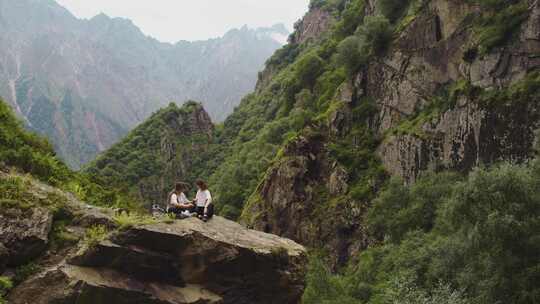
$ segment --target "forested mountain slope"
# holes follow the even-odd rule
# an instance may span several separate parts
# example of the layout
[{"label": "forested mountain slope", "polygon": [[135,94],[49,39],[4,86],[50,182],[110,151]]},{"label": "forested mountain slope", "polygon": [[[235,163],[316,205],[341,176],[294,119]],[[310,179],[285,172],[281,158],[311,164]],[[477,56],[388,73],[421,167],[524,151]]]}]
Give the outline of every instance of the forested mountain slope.
[{"label": "forested mountain slope", "polygon": [[193,42],[181,41],[175,44],[163,43],[144,35],[130,20],[110,17],[102,14],[88,20],[77,19],[72,14],[52,0],[1,0],[0,6],[0,94],[15,110],[29,128],[49,138],[60,156],[73,168],[78,168],[115,143],[131,129],[148,117],[152,112],[173,102],[182,103],[189,99],[201,100],[215,121],[221,121],[231,112],[243,96],[254,88],[257,75],[266,60],[282,43],[288,32],[281,24],[270,28],[250,29],[246,27],[232,30],[220,38]]},{"label": "forested mountain slope", "polygon": [[242,219],[250,225],[312,244],[321,244],[342,257],[350,256],[368,244],[362,223],[366,210],[389,176],[398,176],[411,183],[423,171],[429,169],[437,171],[448,169],[466,172],[478,165],[504,160],[522,161],[531,157],[534,132],[538,124],[538,50],[538,6],[535,2],[493,3],[458,1],[349,1],[312,2],[312,8],[295,34],[297,43],[291,43],[272,57],[255,93],[244,99],[240,107],[225,122],[222,141],[230,144],[224,162],[210,179],[219,198],[234,217],[243,208]]},{"label": "forested mountain slope", "polygon": [[91,175],[99,178],[108,184],[131,193],[140,200],[148,204],[154,203],[163,204],[167,196],[177,181],[193,182],[198,178],[207,178],[206,173],[212,165],[212,157],[217,148],[215,142],[216,132],[209,116],[200,103],[189,101],[180,108],[173,104],[156,112],[148,119],[129,133],[122,141],[114,145],[90,164],[85,171]]}]

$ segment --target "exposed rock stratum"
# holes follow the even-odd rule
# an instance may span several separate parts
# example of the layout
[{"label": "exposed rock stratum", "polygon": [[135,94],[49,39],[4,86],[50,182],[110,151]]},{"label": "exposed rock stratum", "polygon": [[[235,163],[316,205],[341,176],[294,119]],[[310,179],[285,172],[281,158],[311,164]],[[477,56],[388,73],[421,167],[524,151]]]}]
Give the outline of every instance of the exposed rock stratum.
[{"label": "exposed rock stratum", "polygon": [[238,224],[220,217],[216,217],[207,223],[194,218],[168,223],[161,223],[134,227],[115,232],[107,239],[89,248],[85,245],[75,249],[58,263],[44,267],[42,271],[21,284],[9,294],[10,303],[17,304],[36,303],[169,303],[173,304],[198,303],[298,303],[303,291],[306,256],[304,248],[292,241],[269,234],[247,229]]}]

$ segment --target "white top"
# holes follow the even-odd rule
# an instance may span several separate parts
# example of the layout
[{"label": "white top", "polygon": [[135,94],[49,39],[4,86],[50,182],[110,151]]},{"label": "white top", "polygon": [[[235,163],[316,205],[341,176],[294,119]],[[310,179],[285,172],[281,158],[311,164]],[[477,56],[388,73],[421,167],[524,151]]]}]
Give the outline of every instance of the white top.
[{"label": "white top", "polygon": [[196,196],[196,203],[197,207],[205,207],[212,202],[212,198],[211,194],[209,190],[203,190],[205,191],[199,190],[198,189]]},{"label": "white top", "polygon": [[179,195],[175,194],[177,193],[172,193],[169,204],[171,206],[175,206],[179,204],[188,204],[189,202],[189,201],[183,192]]},{"label": "white top", "polygon": [[178,198],[178,202],[181,204],[188,204],[189,202],[189,201],[184,193],[182,192]]}]

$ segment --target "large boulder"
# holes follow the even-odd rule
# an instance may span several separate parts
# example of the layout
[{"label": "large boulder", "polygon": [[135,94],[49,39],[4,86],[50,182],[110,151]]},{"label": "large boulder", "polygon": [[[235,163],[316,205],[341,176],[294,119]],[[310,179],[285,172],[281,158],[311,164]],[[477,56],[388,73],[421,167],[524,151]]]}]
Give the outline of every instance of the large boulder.
[{"label": "large boulder", "polygon": [[48,237],[52,225],[53,215],[51,211],[45,208],[37,208],[25,209],[14,208],[0,211],[0,242],[6,250],[3,254],[7,257],[4,262],[9,266],[16,266],[24,264],[40,256],[47,249]]},{"label": "large boulder", "polygon": [[108,303],[123,304],[139,303],[150,304],[162,304],[166,303],[177,304],[199,304],[222,303],[221,298],[200,286],[194,285],[175,286],[153,282],[139,281],[125,274],[109,269],[98,269],[62,264],[34,277],[18,286],[9,296],[9,303],[18,304],[47,304],[51,303],[60,304],[85,303],[102,304]]},{"label": "large boulder", "polygon": [[220,217],[216,217],[207,224],[195,218],[177,221],[172,224],[161,223],[130,228],[116,233],[110,238],[88,249],[82,250],[56,267],[50,268],[19,286],[10,294],[11,304],[26,303],[32,298],[32,303],[73,303],[75,299],[83,299],[90,303],[169,303],[173,304],[194,303],[264,303],[299,303],[303,291],[306,259],[305,249],[291,240],[252,230]]}]

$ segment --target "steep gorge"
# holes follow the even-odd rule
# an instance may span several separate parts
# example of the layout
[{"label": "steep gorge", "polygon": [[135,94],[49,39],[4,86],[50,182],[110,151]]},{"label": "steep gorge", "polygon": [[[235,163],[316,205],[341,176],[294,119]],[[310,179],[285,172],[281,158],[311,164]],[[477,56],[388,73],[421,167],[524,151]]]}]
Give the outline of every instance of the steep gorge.
[{"label": "steep gorge", "polygon": [[[367,65],[338,87],[330,98],[332,104],[323,119],[300,131],[297,138],[290,141],[271,165],[243,212],[242,219],[251,227],[289,237],[313,247],[324,248],[333,253],[338,264],[357,254],[370,243],[364,222],[364,218],[374,194],[380,189],[386,176],[397,176],[410,183],[425,170],[455,170],[466,172],[479,165],[489,165],[501,160],[524,161],[531,157],[539,122],[538,109],[538,67],[540,8],[536,2],[523,3],[528,9],[526,19],[504,45],[481,55],[474,22],[482,14],[481,7],[460,1],[413,1],[408,13],[397,26],[403,28],[395,33],[396,37],[386,55],[371,58]],[[364,19],[376,13],[375,2],[364,2]],[[322,31],[318,35],[324,41],[328,32]],[[315,29],[321,25],[304,26]],[[316,9],[309,14],[321,14]],[[296,95],[297,105],[301,96]]]},{"label": "steep gorge", "polygon": [[398,299],[405,296],[417,299],[435,297],[439,291],[458,298],[453,303],[493,303],[499,301],[513,303],[535,303],[539,289],[529,284],[537,278],[538,248],[535,241],[538,229],[538,161],[534,159],[538,125],[540,28],[540,7],[537,1],[492,1],[472,0],[432,1],[353,0],[349,1],[312,1],[308,14],[297,25],[288,45],[277,51],[260,74],[256,90],[244,98],[238,108],[216,130],[211,146],[194,176],[176,176],[182,178],[208,177],[218,210],[224,216],[239,220],[248,227],[290,238],[308,247],[325,253],[327,263],[314,263],[308,277],[311,284],[305,294],[306,303],[320,303],[321,298],[330,303],[381,303],[391,290]]},{"label": "steep gorge", "polygon": [[[265,233],[287,237],[313,250],[303,303],[504,303],[529,304],[538,302],[540,205],[540,162],[536,156],[540,78],[540,5],[538,1],[430,0],[339,0],[331,1],[315,0],[288,43],[270,58],[254,92],[248,95],[222,125],[213,126],[201,105],[192,101],[179,108],[175,104],[160,110],[84,170],[103,184],[125,190],[145,203],[160,202],[175,180],[190,182],[199,177],[208,179],[220,214],[263,232],[249,230],[219,217],[207,227],[192,219],[179,223],[166,218],[156,222],[145,217],[112,214],[112,210],[86,206],[69,199],[78,215],[65,221],[65,199],[41,193],[48,187],[8,170],[0,175],[0,185],[8,190],[0,201],[12,215],[21,213],[29,199],[49,208],[42,229],[28,229],[38,234],[36,247],[42,255],[51,216],[60,227],[51,230],[55,240],[74,241],[64,234],[74,234],[84,241],[68,247],[70,260],[53,262],[54,267],[43,269],[10,292],[7,297],[34,297],[46,304],[54,300],[68,302],[75,298],[111,296],[121,291],[131,301],[178,303],[234,303],[298,303],[303,286],[305,255],[300,245]],[[91,192],[65,182],[81,177],[64,174],[64,167],[43,151],[52,151],[49,145],[20,131],[0,134],[0,138],[17,151],[1,150],[11,165],[91,200]],[[100,197],[104,205],[121,207],[122,197],[112,199],[106,194]],[[0,253],[16,265],[24,262],[11,260],[13,253],[0,244]],[[109,256],[128,256],[138,267],[132,267]],[[163,268],[179,255],[191,262]],[[22,252],[26,262],[37,255],[31,250]],[[54,281],[57,293],[48,293],[44,287]],[[94,250],[74,251],[88,242]],[[155,281],[141,280],[141,273],[149,274]],[[5,243],[18,239],[11,234],[5,234]],[[196,265],[213,278],[200,276]],[[258,268],[255,278],[244,271]],[[233,271],[233,279],[221,274]],[[81,227],[90,228],[83,237]]]},{"label": "steep gorge", "polygon": [[[539,67],[540,8],[537,2],[517,1],[497,12],[471,1],[410,1],[401,5],[402,13],[387,24],[378,17],[382,13],[377,1],[312,2],[310,10],[298,24],[289,44],[275,53],[260,76],[256,91],[246,97],[215,135],[208,149],[194,153],[199,162],[161,186],[162,194],[175,179],[191,181],[198,177],[209,178],[220,213],[231,218],[238,218],[249,227],[287,237],[313,248],[323,248],[330,252],[334,265],[341,265],[376,241],[366,230],[365,217],[373,199],[391,177],[399,177],[411,185],[423,171],[455,170],[465,173],[480,165],[489,165],[504,160],[523,162],[531,157],[539,122],[538,103]],[[363,49],[369,60],[357,66],[339,61],[346,40],[359,35],[384,35],[384,31],[391,31],[383,49]],[[103,168],[117,166],[123,162],[109,159],[110,152],[87,170],[97,175],[104,174]],[[518,20],[492,34],[491,40],[481,36],[497,27],[489,18],[514,18]],[[118,180],[125,180],[127,170],[118,170]],[[182,138],[189,141],[190,135],[178,129]],[[187,161],[195,156],[177,152]],[[126,144],[115,147],[120,150],[130,150]],[[184,161],[176,160],[167,163],[181,165]],[[145,154],[155,149],[138,149]],[[154,173],[152,179],[162,175]]]}]

